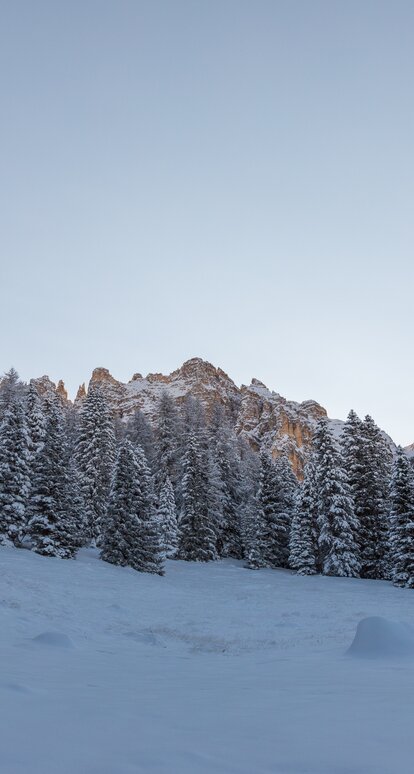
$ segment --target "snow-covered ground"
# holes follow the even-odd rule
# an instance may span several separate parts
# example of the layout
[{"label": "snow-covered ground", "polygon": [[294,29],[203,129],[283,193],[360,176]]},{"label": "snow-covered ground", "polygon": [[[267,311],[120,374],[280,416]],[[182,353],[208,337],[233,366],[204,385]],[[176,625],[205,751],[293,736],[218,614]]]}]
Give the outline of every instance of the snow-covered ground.
[{"label": "snow-covered ground", "polygon": [[366,659],[346,655],[360,619],[377,615],[406,625],[413,620],[414,592],[394,588],[388,583],[323,577],[301,578],[284,571],[248,571],[237,562],[225,561],[204,565],[170,561],[164,579],[101,563],[92,551],[83,551],[75,562],[44,558],[26,551],[0,548],[0,773],[10,774],[412,774],[414,767],[414,657],[392,653],[393,626],[379,622],[361,628],[365,644],[385,631],[388,638],[384,657],[372,647]]}]

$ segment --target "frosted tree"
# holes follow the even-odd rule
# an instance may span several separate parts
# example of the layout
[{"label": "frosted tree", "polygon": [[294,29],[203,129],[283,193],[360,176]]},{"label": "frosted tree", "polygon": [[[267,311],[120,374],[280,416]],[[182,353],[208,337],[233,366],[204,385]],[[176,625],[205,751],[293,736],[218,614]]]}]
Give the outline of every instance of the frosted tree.
[{"label": "frosted tree", "polygon": [[243,556],[249,569],[258,569],[265,566],[261,555],[261,535],[263,528],[257,497],[260,468],[259,455],[253,451],[245,438],[238,437],[238,451],[240,459],[240,486],[241,504],[240,508],[241,522],[241,532],[243,551]]},{"label": "frosted tree", "polygon": [[133,445],[139,445],[143,448],[149,465],[152,467],[154,463],[155,448],[154,447],[154,434],[150,424],[141,410],[137,410],[127,423],[126,432],[127,437],[130,439]]},{"label": "frosted tree", "polygon": [[211,484],[208,461],[205,451],[202,447],[198,434],[194,431],[188,435],[182,466],[183,471],[182,486],[182,504],[179,523],[179,558],[191,561],[209,561],[217,558],[216,542],[217,538],[216,528],[217,530],[216,514],[211,511]]},{"label": "frosted tree", "polygon": [[46,432],[42,448],[36,456],[28,506],[29,519],[28,532],[32,548],[35,552],[47,556],[69,558],[73,556],[78,546],[76,535],[76,526],[73,521],[70,506],[68,480],[68,452],[62,408],[58,397],[48,399]]},{"label": "frosted tree", "polygon": [[363,577],[372,578],[388,577],[388,559],[389,525],[388,516],[389,508],[388,499],[392,460],[390,451],[380,430],[371,417],[366,415],[363,423],[364,461],[361,498],[358,515],[360,526],[361,564],[361,573]]},{"label": "frosted tree", "polygon": [[363,423],[354,410],[350,410],[344,426],[341,442],[344,468],[346,472],[352,495],[354,501],[355,513],[358,520],[364,508],[365,490],[364,482],[365,476],[365,455]]},{"label": "frosted tree", "polygon": [[103,531],[101,545],[101,558],[105,561],[118,565],[129,566],[138,571],[162,575],[164,573],[163,560],[162,531],[154,509],[152,483],[149,469],[142,446],[133,447],[128,438],[120,446],[117,456],[111,487],[107,512],[103,525]]},{"label": "frosted tree", "polygon": [[17,372],[13,367],[7,372],[6,372],[0,380],[0,417],[14,399],[18,397],[23,398],[25,387],[21,381]]},{"label": "frosted tree", "polygon": [[240,513],[241,513],[242,494],[241,469],[238,451],[237,437],[227,421],[222,406],[216,406],[213,411],[212,420],[209,429],[209,448],[217,479],[217,489],[220,502],[218,518],[218,551],[220,556],[227,557],[241,558],[243,554]]},{"label": "frosted tree", "polygon": [[414,473],[403,450],[399,446],[393,469],[390,493],[391,515],[391,575],[394,585],[414,588]]},{"label": "frosted tree", "polygon": [[275,462],[266,450],[261,450],[260,455],[260,467],[259,486],[257,498],[259,510],[259,522],[261,526],[260,543],[260,551],[262,559],[265,565],[271,567],[286,567],[288,563],[289,551],[289,539],[290,523],[293,505],[293,485],[289,463],[286,459]]},{"label": "frosted tree", "polygon": [[300,574],[305,575],[315,574],[318,570],[317,518],[317,496],[315,463],[312,456],[304,468],[304,478],[301,486],[297,494],[291,525],[289,545],[290,549],[289,560],[289,566]]},{"label": "frosted tree", "polygon": [[173,399],[169,393],[165,390],[161,394],[157,409],[157,420],[155,430],[155,462],[154,460],[156,489],[158,493],[168,477],[176,491],[179,473],[180,441],[180,422],[178,413]]},{"label": "frosted tree", "polygon": [[113,420],[104,394],[100,387],[96,385],[89,390],[87,397],[83,400],[79,420],[78,434],[75,451],[76,463],[78,468],[81,486],[81,494],[85,505],[85,509],[89,539],[99,541],[102,522],[106,512],[115,458],[115,441]]},{"label": "frosted tree", "polygon": [[263,554],[263,541],[262,543],[264,528],[263,513],[259,506],[257,496],[252,490],[243,505],[242,514],[242,529],[244,552],[244,557],[246,561],[246,568],[256,570],[266,566]]},{"label": "frosted tree", "polygon": [[0,542],[6,543],[11,542],[18,546],[24,537],[26,524],[26,508],[30,485],[30,443],[27,428],[24,406],[20,392],[10,390],[4,403],[4,407],[0,422]]},{"label": "frosted tree", "polygon": [[178,550],[178,535],[177,512],[173,488],[168,475],[160,491],[157,513],[161,531],[163,548],[166,558],[175,558]]},{"label": "frosted tree", "polygon": [[358,523],[355,516],[351,490],[342,464],[342,460],[328,426],[327,420],[323,417],[319,420],[315,434],[314,442],[317,470],[317,475],[319,546],[323,573],[327,575],[358,577],[360,570],[357,545]]},{"label": "frosted tree", "polygon": [[26,410],[27,428],[29,440],[29,445],[31,464],[33,464],[36,457],[43,447],[46,431],[46,417],[43,403],[34,384],[32,382],[28,389],[26,401]]}]

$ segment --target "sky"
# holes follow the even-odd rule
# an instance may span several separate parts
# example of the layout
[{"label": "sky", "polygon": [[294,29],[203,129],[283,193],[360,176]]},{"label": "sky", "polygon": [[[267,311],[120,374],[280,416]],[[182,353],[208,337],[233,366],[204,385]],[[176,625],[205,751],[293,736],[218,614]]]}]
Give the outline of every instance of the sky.
[{"label": "sky", "polygon": [[403,446],[414,441],[413,357],[414,55],[414,5],[411,0],[71,0],[0,0],[0,372],[14,366],[25,380],[46,373],[54,380],[63,378],[72,395],[97,365],[107,367],[116,378],[127,382],[135,372],[170,372],[195,355],[223,368],[239,385],[256,378],[291,400],[317,399],[333,417],[345,418],[351,406],[362,416],[368,413]]}]

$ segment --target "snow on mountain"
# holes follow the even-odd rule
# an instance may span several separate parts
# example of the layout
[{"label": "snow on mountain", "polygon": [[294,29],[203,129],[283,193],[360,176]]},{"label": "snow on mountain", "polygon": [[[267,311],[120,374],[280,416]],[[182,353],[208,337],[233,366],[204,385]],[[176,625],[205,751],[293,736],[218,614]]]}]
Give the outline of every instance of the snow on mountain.
[{"label": "snow on mountain", "polygon": [[[396,647],[396,636],[412,618],[412,593],[385,582],[316,576],[303,578],[286,571],[264,570],[253,573],[234,560],[206,563],[168,562],[165,578],[105,564],[90,550],[81,551],[75,562],[48,558],[27,551],[0,547],[2,589],[0,603],[0,642],[2,661],[0,680],[0,771],[5,774],[253,774],[392,774],[412,773],[412,699],[414,688],[414,659]],[[378,647],[378,627],[368,626],[368,646],[376,652],[366,654],[367,637],[353,651],[353,659],[345,655],[362,621],[373,616],[397,623],[380,625],[383,646]]]},{"label": "snow on mountain", "polygon": [[128,417],[139,408],[151,421],[155,417],[160,396],[163,390],[167,390],[180,405],[189,395],[199,399],[209,413],[216,403],[220,403],[240,434],[246,437],[254,449],[264,443],[275,456],[283,452],[288,453],[295,470],[300,473],[316,422],[319,417],[326,415],[326,411],[315,401],[309,400],[302,403],[287,400],[254,378],[249,386],[243,385],[239,388],[224,371],[199,358],[193,358],[169,375],[155,373],[144,377],[140,374],[135,374],[130,382],[124,384],[114,379],[106,368],[94,369],[90,384],[100,384],[105,391],[115,413],[121,417]]},{"label": "snow on mountain", "polygon": [[[314,400],[307,400],[301,403],[288,400],[276,392],[269,390],[260,380],[252,379],[251,385],[238,387],[224,371],[199,358],[193,358],[169,375],[150,373],[146,377],[137,372],[127,384],[115,379],[106,368],[95,368],[88,386],[99,384],[104,391],[114,412],[118,417],[126,419],[139,409],[153,422],[156,416],[157,405],[163,390],[167,390],[180,406],[189,395],[198,398],[203,404],[208,414],[217,402],[222,405],[238,433],[246,438],[255,450],[264,445],[276,456],[286,452],[296,473],[301,474],[316,423],[321,416],[326,416],[326,410]],[[63,400],[67,402],[67,394],[62,381],[56,386],[45,376],[34,380],[41,394],[50,389],[57,389]],[[344,424],[342,420],[328,419],[335,436],[339,439]],[[74,404],[79,409],[87,393],[84,385],[80,386]],[[395,451],[395,446],[390,438],[386,436],[391,449]],[[414,445],[410,453],[414,455]]]}]

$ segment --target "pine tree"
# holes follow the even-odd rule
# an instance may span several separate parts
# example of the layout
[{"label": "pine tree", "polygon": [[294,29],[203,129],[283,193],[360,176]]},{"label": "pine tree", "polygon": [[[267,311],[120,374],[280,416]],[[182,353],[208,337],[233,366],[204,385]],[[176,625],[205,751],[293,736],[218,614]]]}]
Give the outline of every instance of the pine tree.
[{"label": "pine tree", "polygon": [[126,434],[131,441],[133,445],[140,445],[144,450],[149,466],[153,468],[154,462],[155,449],[154,446],[154,434],[151,426],[141,410],[137,410],[127,423]]},{"label": "pine tree", "polygon": [[342,461],[329,428],[326,418],[321,418],[318,423],[314,439],[317,470],[319,546],[323,573],[327,575],[358,577],[360,568],[357,545],[358,523],[355,517],[351,490],[344,470],[342,465]]},{"label": "pine tree", "polygon": [[257,495],[251,490],[243,505],[242,514],[242,531],[244,552],[243,552],[247,568],[255,570],[262,568],[266,566],[263,556],[263,547],[262,538],[264,530],[263,513],[259,506]]},{"label": "pine tree", "polygon": [[162,533],[162,538],[163,548],[166,558],[175,558],[178,550],[178,530],[176,506],[173,487],[168,475],[161,489],[157,513]]},{"label": "pine tree", "polygon": [[363,424],[364,457],[363,494],[363,499],[359,514],[360,532],[362,576],[368,578],[385,578],[389,576],[388,567],[389,524],[388,517],[389,508],[388,499],[391,469],[391,456],[390,451],[380,430],[371,417],[366,415]]},{"label": "pine tree", "polygon": [[215,514],[211,512],[210,502],[211,492],[211,483],[209,475],[208,460],[202,447],[197,433],[193,431],[188,436],[183,462],[182,497],[182,506],[179,524],[179,558],[191,561],[209,561],[217,558],[217,552],[216,548],[217,536],[216,530],[217,526]]},{"label": "pine tree", "polygon": [[31,467],[33,467],[34,461],[37,455],[41,450],[44,443],[46,431],[46,417],[44,407],[42,401],[34,384],[30,383],[27,394],[26,403],[26,412],[27,428],[29,439],[29,444]]},{"label": "pine tree", "polygon": [[173,398],[165,389],[161,394],[158,406],[157,417],[157,421],[155,431],[155,484],[157,495],[168,476],[176,492],[178,482],[179,456],[180,441],[179,438],[179,431],[180,425],[178,413]]},{"label": "pine tree", "polygon": [[260,536],[260,551],[263,562],[266,566],[275,568],[287,566],[289,553],[289,536],[291,513],[293,504],[292,499],[290,471],[288,469],[289,463],[283,460],[273,461],[271,457],[267,451],[263,450],[260,453],[260,472],[258,496],[259,516],[259,523],[262,530]]},{"label": "pine tree", "polygon": [[99,386],[95,385],[89,391],[87,397],[83,400],[79,421],[79,429],[76,444],[75,455],[81,483],[81,493],[85,506],[89,539],[95,539],[99,543],[102,524],[107,507],[115,458],[115,441],[113,421],[104,393]]},{"label": "pine tree", "polygon": [[261,554],[261,535],[263,528],[260,511],[257,498],[260,466],[259,455],[252,450],[246,439],[238,437],[238,451],[240,459],[241,528],[243,555],[248,569],[260,569],[264,564]]},{"label": "pine tree", "polygon": [[10,390],[4,403],[4,408],[0,425],[0,542],[11,542],[18,546],[24,537],[26,525],[26,507],[30,484],[30,456],[29,439],[23,402],[19,392]]},{"label": "pine tree", "polygon": [[314,459],[311,457],[304,469],[304,479],[296,498],[290,533],[290,544],[289,566],[300,574],[305,575],[311,575],[316,573],[318,569],[317,522],[316,475]]},{"label": "pine tree", "polygon": [[240,459],[238,453],[237,439],[234,432],[230,427],[224,414],[223,406],[215,406],[209,430],[209,445],[212,462],[217,478],[217,489],[220,502],[218,522],[218,552],[220,556],[240,559],[243,554],[240,513],[242,500]]},{"label": "pine tree", "polygon": [[25,387],[21,381],[17,372],[13,367],[0,379],[0,416],[4,413],[9,406],[11,402],[13,402],[15,398],[23,398],[25,389]]},{"label": "pine tree", "polygon": [[72,520],[69,507],[68,468],[68,450],[65,433],[64,419],[61,404],[58,398],[54,396],[48,399],[46,432],[43,445],[36,457],[28,507],[29,516],[28,533],[33,550],[41,555],[65,558],[71,558],[77,549],[76,528]]},{"label": "pine tree", "polygon": [[407,457],[402,449],[398,446],[397,455],[394,463],[391,484],[391,534],[392,580],[395,585],[414,588],[414,474]]},{"label": "pine tree", "polygon": [[129,566],[138,571],[162,575],[164,571],[163,564],[162,535],[160,524],[154,512],[152,483],[150,473],[143,449],[139,446],[134,448],[127,438],[119,448],[111,487],[107,512],[103,525],[103,532],[101,544],[101,558],[109,563],[125,566]]}]

